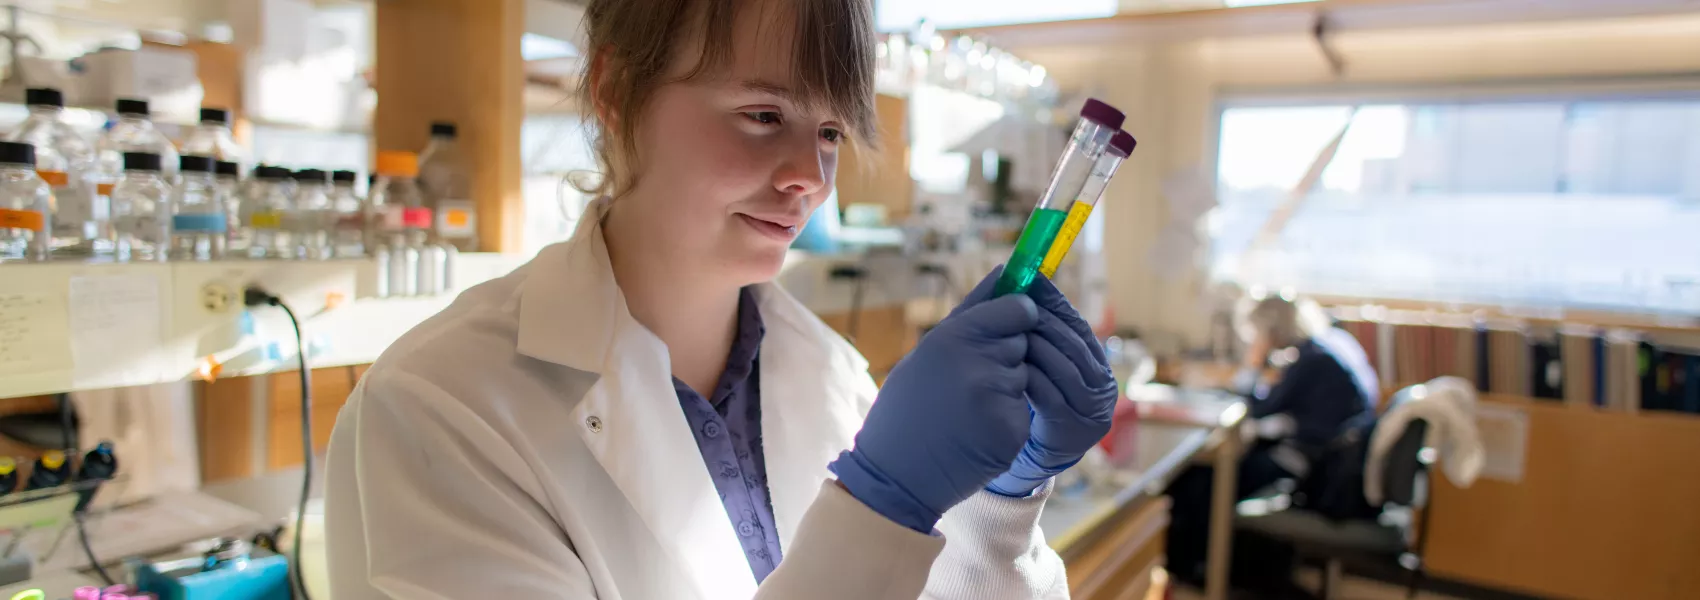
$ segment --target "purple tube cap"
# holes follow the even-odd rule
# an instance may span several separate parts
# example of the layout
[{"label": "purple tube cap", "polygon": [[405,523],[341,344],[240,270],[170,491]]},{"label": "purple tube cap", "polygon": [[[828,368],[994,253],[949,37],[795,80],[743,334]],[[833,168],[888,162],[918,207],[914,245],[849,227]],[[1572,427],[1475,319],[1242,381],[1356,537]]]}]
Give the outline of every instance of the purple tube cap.
[{"label": "purple tube cap", "polygon": [[1109,142],[1109,151],[1114,154],[1123,158],[1130,156],[1137,143],[1136,139],[1125,131],[1118,130],[1111,138]]},{"label": "purple tube cap", "polygon": [[1110,128],[1119,129],[1125,120],[1125,116],[1122,112],[1106,103],[1095,99],[1087,99],[1080,113],[1081,117]]}]

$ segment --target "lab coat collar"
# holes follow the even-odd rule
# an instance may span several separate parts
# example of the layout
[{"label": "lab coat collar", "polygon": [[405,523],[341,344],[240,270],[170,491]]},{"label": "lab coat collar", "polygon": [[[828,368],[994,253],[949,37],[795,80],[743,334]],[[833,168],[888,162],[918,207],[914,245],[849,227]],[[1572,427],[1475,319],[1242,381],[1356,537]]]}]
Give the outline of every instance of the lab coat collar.
[{"label": "lab coat collar", "polygon": [[[692,579],[703,598],[745,599],[754,596],[756,584],[736,534],[726,514],[674,392],[666,344],[632,318],[613,277],[600,224],[607,204],[599,200],[589,208],[569,241],[545,249],[534,263],[520,293],[518,351],[526,356],[599,375],[597,381],[573,409],[575,430],[673,560]],[[771,499],[782,547],[787,547],[821,483],[831,476],[825,465],[850,444],[863,416],[859,393],[872,398],[865,362],[847,343],[776,285],[752,286],[766,329],[760,352],[763,444]]]}]

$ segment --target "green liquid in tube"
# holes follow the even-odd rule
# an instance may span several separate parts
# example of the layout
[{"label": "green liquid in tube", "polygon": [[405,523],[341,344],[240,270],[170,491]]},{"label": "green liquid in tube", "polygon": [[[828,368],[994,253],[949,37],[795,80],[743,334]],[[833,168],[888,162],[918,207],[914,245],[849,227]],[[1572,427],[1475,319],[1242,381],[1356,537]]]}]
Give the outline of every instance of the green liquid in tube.
[{"label": "green liquid in tube", "polygon": [[1013,293],[1025,293],[1039,273],[1043,262],[1058,233],[1067,219],[1068,213],[1062,210],[1038,208],[1031,215],[1004,270],[994,288],[994,296],[1001,296]]}]

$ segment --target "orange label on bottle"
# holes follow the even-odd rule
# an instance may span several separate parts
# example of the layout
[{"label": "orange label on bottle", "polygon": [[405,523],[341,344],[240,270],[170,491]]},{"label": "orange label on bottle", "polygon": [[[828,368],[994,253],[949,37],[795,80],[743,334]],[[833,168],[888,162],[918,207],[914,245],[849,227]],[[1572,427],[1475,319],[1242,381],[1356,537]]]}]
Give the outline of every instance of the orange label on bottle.
[{"label": "orange label on bottle", "polygon": [[444,217],[447,225],[457,228],[468,226],[472,217],[468,211],[451,209],[446,212]]},{"label": "orange label on bottle", "polygon": [[106,196],[110,196],[115,188],[115,183],[99,183],[97,186],[97,195]]},{"label": "orange label on bottle", "polygon": [[25,229],[35,231],[42,231],[45,225],[42,213],[34,211],[11,209],[0,209],[0,228]]},{"label": "orange label on bottle", "polygon": [[67,185],[69,181],[68,176],[65,172],[59,171],[52,171],[38,170],[37,173],[40,178],[51,186],[58,187]]}]

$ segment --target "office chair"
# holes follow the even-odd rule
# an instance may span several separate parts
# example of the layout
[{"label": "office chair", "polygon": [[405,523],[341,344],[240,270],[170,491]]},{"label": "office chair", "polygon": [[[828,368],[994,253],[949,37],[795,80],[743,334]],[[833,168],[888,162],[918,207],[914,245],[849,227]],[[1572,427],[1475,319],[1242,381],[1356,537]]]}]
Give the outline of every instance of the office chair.
[{"label": "office chair", "polygon": [[[1262,493],[1264,506],[1290,506],[1284,509],[1257,515],[1242,515],[1236,518],[1235,531],[1253,534],[1288,545],[1299,560],[1320,560],[1324,566],[1321,588],[1318,594],[1323,600],[1333,600],[1338,597],[1345,563],[1403,569],[1407,579],[1407,598],[1415,598],[1426,576],[1422,559],[1428,525],[1428,471],[1432,452],[1425,452],[1424,441],[1429,424],[1422,420],[1412,420],[1385,457],[1384,505],[1379,518],[1336,520],[1315,511],[1291,506],[1290,499],[1276,499]],[[1408,537],[1413,516],[1418,522],[1412,536]]]}]

